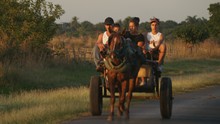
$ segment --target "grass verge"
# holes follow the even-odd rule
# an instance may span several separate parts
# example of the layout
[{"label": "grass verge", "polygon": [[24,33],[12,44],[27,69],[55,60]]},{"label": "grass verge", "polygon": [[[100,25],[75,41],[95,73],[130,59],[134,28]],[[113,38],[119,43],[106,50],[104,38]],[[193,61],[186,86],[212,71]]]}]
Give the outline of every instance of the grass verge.
[{"label": "grass verge", "polygon": [[[42,67],[32,71],[28,70],[24,71],[20,71],[17,81],[19,81],[20,85],[16,85],[13,83],[15,89],[17,88],[20,90],[14,90],[8,94],[4,95],[0,95],[0,123],[14,124],[15,123],[19,124],[28,123],[57,123],[61,122],[65,120],[73,119],[85,115],[89,115],[89,90],[87,86],[91,75],[95,75],[96,73],[92,67],[87,65],[82,65],[84,66],[70,67],[44,68],[42,71]],[[220,59],[209,59],[203,60],[181,60],[171,61],[167,62],[164,66],[164,71],[163,76],[168,76],[172,78],[173,85],[173,89],[174,93],[186,92],[208,86],[213,85],[220,85],[220,76],[219,78],[220,70]],[[108,107],[108,102],[105,100],[105,109],[107,105]],[[33,90],[25,90],[29,88]],[[40,84],[42,86],[37,86]]]}]

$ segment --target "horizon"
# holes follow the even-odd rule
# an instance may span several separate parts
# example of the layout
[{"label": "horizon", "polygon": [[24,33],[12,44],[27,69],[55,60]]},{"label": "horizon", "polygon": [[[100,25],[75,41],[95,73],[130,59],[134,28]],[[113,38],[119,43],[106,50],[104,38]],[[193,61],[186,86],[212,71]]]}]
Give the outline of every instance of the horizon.
[{"label": "horizon", "polygon": [[46,0],[47,2],[51,2],[54,4],[59,4],[66,11],[60,18],[56,20],[56,23],[67,23],[71,22],[72,18],[76,16],[79,22],[88,21],[94,24],[103,22],[106,17],[112,17],[115,21],[122,20],[128,17],[135,17],[135,16],[140,18],[140,23],[144,22],[148,22],[150,18],[155,17],[159,18],[162,21],[166,21],[171,20],[179,23],[183,21],[189,16],[193,17],[194,15],[198,18],[204,18],[208,20],[210,16],[208,9],[210,4],[216,3],[220,2],[219,0],[192,0],[194,1],[188,0],[183,1],[181,0],[165,0],[167,1],[157,0],[153,1],[147,0],[142,0],[130,1],[122,0],[120,1],[116,0],[112,0],[107,2],[104,0],[95,0],[91,1],[83,0],[73,0],[75,1],[67,0],[63,1],[59,0]]}]

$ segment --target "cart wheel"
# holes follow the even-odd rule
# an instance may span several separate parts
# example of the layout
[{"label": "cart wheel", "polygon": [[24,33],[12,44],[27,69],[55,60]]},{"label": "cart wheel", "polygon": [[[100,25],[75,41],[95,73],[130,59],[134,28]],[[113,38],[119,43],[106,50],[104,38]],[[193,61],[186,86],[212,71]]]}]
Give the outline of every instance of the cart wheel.
[{"label": "cart wheel", "polygon": [[170,119],[172,114],[172,102],[173,98],[172,93],[172,82],[170,78],[168,77],[164,77],[161,79],[160,88],[160,109],[161,115],[163,119]]},{"label": "cart wheel", "polygon": [[102,97],[102,88],[101,83],[102,85],[101,78],[98,76],[92,76],[90,82],[90,110],[92,115],[95,116],[101,115],[102,111],[102,106],[103,102]]}]

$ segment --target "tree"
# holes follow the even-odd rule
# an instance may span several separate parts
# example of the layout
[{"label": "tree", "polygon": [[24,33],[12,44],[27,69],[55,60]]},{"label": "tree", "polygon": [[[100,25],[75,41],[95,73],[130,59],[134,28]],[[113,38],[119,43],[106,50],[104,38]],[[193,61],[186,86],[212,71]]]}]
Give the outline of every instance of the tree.
[{"label": "tree", "polygon": [[209,34],[207,24],[207,20],[203,18],[202,19],[200,18],[196,18],[196,16],[192,17],[188,16],[186,20],[183,22],[181,22],[180,26],[177,27],[174,32],[174,35],[179,38],[183,39],[186,43],[193,44],[193,45],[200,42],[204,41],[205,39],[209,37]]},{"label": "tree", "polygon": [[170,20],[166,20],[168,21],[163,22],[165,21],[161,21],[160,24],[159,29],[160,27],[161,32],[163,32],[165,37],[165,39],[173,39],[174,37],[172,32],[173,32],[178,25],[178,23],[174,21]]},{"label": "tree", "polygon": [[132,17],[129,16],[125,18],[122,22],[123,25],[120,27],[128,29],[129,21],[130,21]]},{"label": "tree", "polygon": [[87,21],[83,21],[81,24],[81,25],[78,31],[79,31],[80,36],[86,36],[90,35],[90,36],[94,34],[94,26],[91,22]]},{"label": "tree", "polygon": [[140,32],[144,32],[148,31],[148,33],[151,29],[150,24],[149,22],[142,22],[141,24],[140,22],[139,28]]},{"label": "tree", "polygon": [[0,2],[0,39],[0,61],[2,62],[6,60],[11,60],[11,62],[13,58],[18,58],[29,53],[33,55],[39,56],[43,52],[42,50],[46,49],[48,41],[52,38],[56,31],[57,26],[55,20],[61,16],[65,11],[58,5],[54,5],[51,3],[44,0],[4,0]]},{"label": "tree", "polygon": [[80,23],[78,22],[79,18],[75,16],[72,18],[72,21],[70,23],[71,26],[70,29],[69,29],[66,31],[76,37],[79,37],[80,33],[79,35],[78,29],[80,28]]},{"label": "tree", "polygon": [[212,36],[217,37],[219,37],[220,39],[220,3],[213,3],[215,4],[210,4],[209,8],[208,8],[210,16],[209,20],[210,28],[209,27]]},{"label": "tree", "polygon": [[100,23],[95,24],[95,28],[97,32],[97,33],[104,32],[105,31],[104,24],[100,22]]}]

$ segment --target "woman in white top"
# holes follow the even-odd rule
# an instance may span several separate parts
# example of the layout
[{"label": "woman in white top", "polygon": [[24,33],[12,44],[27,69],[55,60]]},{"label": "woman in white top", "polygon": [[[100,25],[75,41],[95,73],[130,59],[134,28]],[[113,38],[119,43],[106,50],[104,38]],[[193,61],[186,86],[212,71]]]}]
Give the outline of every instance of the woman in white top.
[{"label": "woman in white top", "polygon": [[[155,18],[154,18],[150,20],[151,28],[151,32],[148,32],[146,38],[145,36],[146,40],[146,47],[147,47],[146,49],[152,54],[158,54],[158,57],[156,58],[159,65],[161,65],[163,62],[163,60],[165,56],[166,50],[166,46],[164,42],[164,38],[163,34],[158,31],[159,21],[159,19]],[[159,71],[162,71],[162,66],[159,66]]]}]

